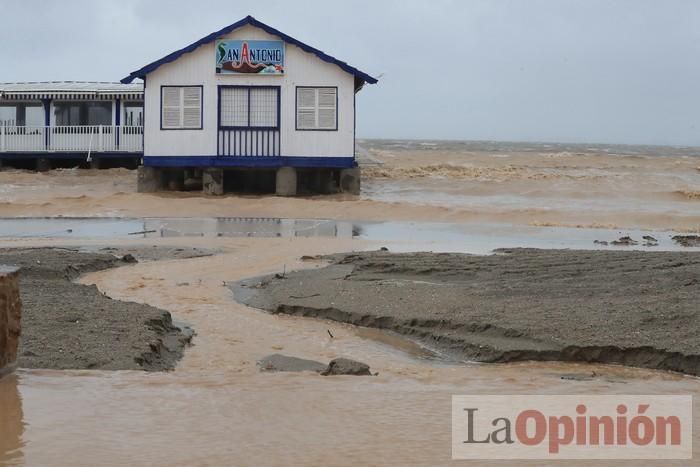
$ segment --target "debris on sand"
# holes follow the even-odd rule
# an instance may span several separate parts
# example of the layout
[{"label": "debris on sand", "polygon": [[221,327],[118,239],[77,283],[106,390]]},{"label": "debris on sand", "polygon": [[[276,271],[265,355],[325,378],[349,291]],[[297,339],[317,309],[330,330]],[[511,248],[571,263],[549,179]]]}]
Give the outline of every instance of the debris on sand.
[{"label": "debris on sand", "polygon": [[619,246],[631,246],[638,245],[638,241],[636,241],[629,236],[624,236],[622,237],[621,237],[617,240],[611,242],[612,245]]},{"label": "debris on sand", "polygon": [[672,237],[672,240],[678,244],[684,247],[700,247],[700,235],[677,235]]},{"label": "debris on sand", "polygon": [[128,263],[138,263],[137,259],[131,254],[127,253],[121,259],[123,262]]},{"label": "debris on sand", "polygon": [[608,241],[594,240],[593,244],[604,246],[608,246],[609,244],[609,242]]},{"label": "debris on sand", "polygon": [[642,237],[644,241],[643,247],[655,247],[659,245],[658,240],[654,237],[649,235],[645,235]]}]

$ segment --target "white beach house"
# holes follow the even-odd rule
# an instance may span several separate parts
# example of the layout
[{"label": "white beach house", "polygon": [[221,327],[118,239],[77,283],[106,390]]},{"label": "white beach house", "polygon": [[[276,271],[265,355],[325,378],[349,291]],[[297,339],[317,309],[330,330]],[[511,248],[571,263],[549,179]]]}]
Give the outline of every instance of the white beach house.
[{"label": "white beach house", "polygon": [[143,153],[143,85],[139,83],[129,84],[93,82],[28,82],[24,83],[0,83],[0,160],[22,166],[35,166],[40,170],[45,170],[61,161],[91,161],[94,167],[107,159],[139,161]]},{"label": "white beach house", "polygon": [[144,90],[144,131],[143,164],[139,172],[139,191],[153,191],[166,188],[177,189],[202,185],[206,193],[221,194],[225,188],[234,191],[248,188],[275,191],[283,196],[296,194],[297,190],[314,192],[359,191],[359,172],[355,159],[355,95],[366,83],[375,84],[377,79],[327,54],[249,16],[139,69],[122,80],[125,85],[142,78]]}]

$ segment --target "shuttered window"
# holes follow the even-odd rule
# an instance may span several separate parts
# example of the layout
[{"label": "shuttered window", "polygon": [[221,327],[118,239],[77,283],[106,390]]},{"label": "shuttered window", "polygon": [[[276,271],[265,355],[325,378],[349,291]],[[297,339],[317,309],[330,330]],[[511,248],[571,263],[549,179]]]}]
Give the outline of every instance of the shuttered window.
[{"label": "shuttered window", "polygon": [[161,89],[161,123],[162,129],[202,129],[202,87],[198,86],[163,86]]},{"label": "shuttered window", "polygon": [[337,88],[333,87],[297,87],[296,92],[296,126],[297,130],[337,130]]},{"label": "shuttered window", "polygon": [[220,91],[220,127],[231,128],[268,128],[275,129],[279,128],[279,87],[231,86],[225,87],[221,86]]}]

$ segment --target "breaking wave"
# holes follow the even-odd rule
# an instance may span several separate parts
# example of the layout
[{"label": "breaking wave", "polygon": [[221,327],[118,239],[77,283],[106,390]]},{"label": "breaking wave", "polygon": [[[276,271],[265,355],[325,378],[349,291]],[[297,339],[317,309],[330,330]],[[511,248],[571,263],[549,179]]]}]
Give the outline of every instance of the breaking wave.
[{"label": "breaking wave", "polygon": [[691,200],[700,200],[700,191],[692,190],[678,190],[674,192],[674,193],[686,199]]}]

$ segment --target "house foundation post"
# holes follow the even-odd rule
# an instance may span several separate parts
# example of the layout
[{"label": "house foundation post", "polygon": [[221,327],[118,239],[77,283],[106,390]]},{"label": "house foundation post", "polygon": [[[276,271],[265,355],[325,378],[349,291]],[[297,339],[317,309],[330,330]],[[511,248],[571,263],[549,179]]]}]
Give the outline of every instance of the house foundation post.
[{"label": "house foundation post", "polygon": [[346,169],[341,169],[340,174],[340,184],[339,182],[341,192],[356,195],[360,195],[361,185],[361,171],[359,167],[352,168]]},{"label": "house foundation post", "polygon": [[139,166],[137,170],[137,192],[142,193],[151,193],[159,191],[162,187],[161,172],[158,168]]},{"label": "house foundation post", "polygon": [[51,170],[52,166],[51,165],[51,161],[47,158],[40,158],[36,159],[36,171],[39,172],[45,172]]},{"label": "house foundation post", "polygon": [[276,195],[281,196],[295,196],[297,193],[297,176],[296,169],[292,167],[282,167],[277,170],[276,177]]},{"label": "house foundation post", "polygon": [[224,194],[224,178],[223,169],[217,168],[205,168],[202,173],[202,190],[205,195],[219,196]]}]

